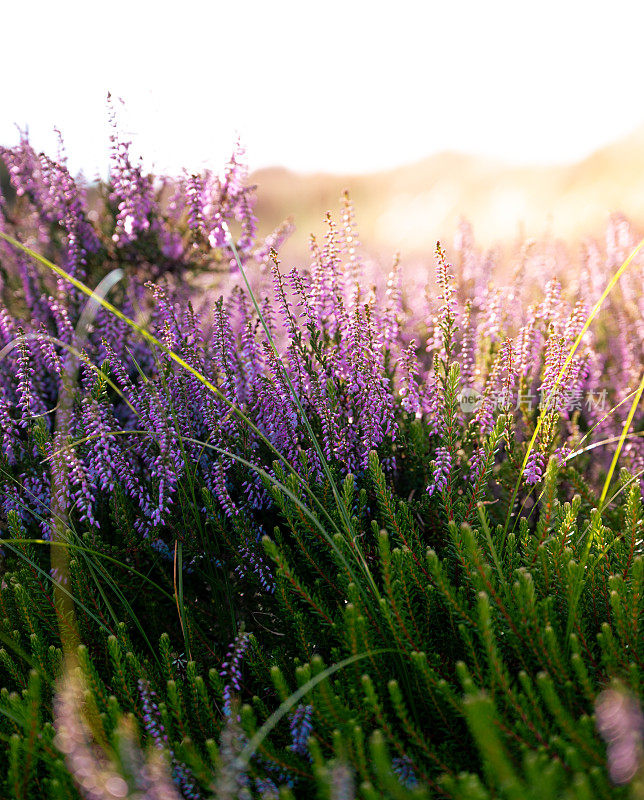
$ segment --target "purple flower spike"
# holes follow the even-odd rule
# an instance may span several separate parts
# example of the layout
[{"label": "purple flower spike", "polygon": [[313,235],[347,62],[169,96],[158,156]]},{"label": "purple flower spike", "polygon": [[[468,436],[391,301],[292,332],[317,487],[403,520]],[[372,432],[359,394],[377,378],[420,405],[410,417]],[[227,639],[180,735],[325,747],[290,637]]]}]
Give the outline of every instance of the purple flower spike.
[{"label": "purple flower spike", "polygon": [[313,725],[312,717],[313,711],[313,706],[300,704],[291,715],[289,723],[292,739],[292,744],[287,748],[298,755],[308,756],[307,743],[312,733]]},{"label": "purple flower spike", "polygon": [[544,467],[544,456],[537,451],[532,451],[529,456],[523,474],[525,482],[530,485],[535,485],[542,479]]},{"label": "purple flower spike", "polygon": [[440,492],[446,487],[452,462],[451,455],[448,449],[444,447],[439,447],[436,451],[436,458],[433,464],[433,475],[432,482],[428,485],[427,490],[430,496],[436,492]]},{"label": "purple flower spike", "polygon": [[219,675],[227,679],[223,689],[224,709],[225,716],[229,717],[231,713],[231,706],[233,694],[241,691],[241,663],[245,652],[249,643],[249,635],[244,632],[240,632],[231,645],[229,649],[225,660],[222,664],[222,668]]}]

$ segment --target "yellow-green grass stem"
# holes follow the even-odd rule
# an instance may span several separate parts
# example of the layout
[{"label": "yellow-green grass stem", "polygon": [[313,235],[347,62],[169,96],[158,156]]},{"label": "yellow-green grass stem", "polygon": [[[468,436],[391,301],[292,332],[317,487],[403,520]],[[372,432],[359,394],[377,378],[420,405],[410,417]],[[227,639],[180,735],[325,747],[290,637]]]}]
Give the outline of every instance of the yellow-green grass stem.
[{"label": "yellow-green grass stem", "polygon": [[643,238],[630,254],[612,277],[601,296],[595,304],[571,348],[562,366],[540,414],[521,466],[520,472],[514,487],[510,500],[504,528],[504,536],[506,538],[515,503],[529,457],[533,450],[538,436],[549,409],[550,400],[556,392],[567,369],[591,324],[601,309],[605,300],[610,294],[635,257],[644,245]]}]

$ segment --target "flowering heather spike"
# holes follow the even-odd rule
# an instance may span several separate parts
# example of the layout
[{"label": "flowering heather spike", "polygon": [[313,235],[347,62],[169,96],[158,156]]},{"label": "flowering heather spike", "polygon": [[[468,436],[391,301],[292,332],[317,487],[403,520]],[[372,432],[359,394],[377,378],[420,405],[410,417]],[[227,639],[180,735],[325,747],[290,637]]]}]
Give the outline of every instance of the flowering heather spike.
[{"label": "flowering heather spike", "polygon": [[10,414],[11,405],[6,397],[4,387],[0,385],[0,430],[2,437],[2,451],[6,457],[10,466],[15,466],[19,458],[22,454],[21,451],[19,434],[17,426]]},{"label": "flowering heather spike", "polygon": [[43,415],[47,410],[36,387],[35,378],[35,371],[32,356],[27,341],[25,341],[23,331],[19,329],[20,342],[18,346],[17,376],[17,407],[22,411],[19,425],[23,428],[29,427],[37,416]]},{"label": "flowering heather spike", "polygon": [[245,544],[239,546],[239,554],[242,559],[242,563],[234,570],[241,576],[246,575],[248,571],[247,564],[250,569],[257,577],[261,586],[267,593],[272,594],[275,590],[275,582],[270,567],[266,563],[262,555],[261,544],[262,532],[260,528],[253,544],[247,539]]},{"label": "flowering heather spike", "polygon": [[470,480],[473,484],[477,484],[485,467],[486,455],[484,448],[478,448],[474,453],[470,461],[470,474],[469,476]]},{"label": "flowering heather spike", "polygon": [[185,186],[185,201],[188,211],[188,224],[190,229],[196,233],[205,234],[205,224],[203,210],[203,198],[204,188],[202,176],[192,174],[186,181]]},{"label": "flowering heather spike", "polygon": [[233,700],[233,694],[238,693],[241,689],[241,663],[245,652],[249,643],[249,634],[240,631],[230,647],[226,656],[226,660],[222,664],[220,676],[227,679],[223,689],[224,709],[223,709],[225,717],[230,717],[231,713],[231,704]]},{"label": "flowering heather spike", "polygon": [[383,327],[383,341],[385,345],[390,346],[398,339],[403,312],[401,275],[399,254],[396,254],[392,268],[387,280],[385,296],[387,304],[383,315],[384,326]]},{"label": "flowering heather spike", "polygon": [[420,369],[415,350],[416,345],[415,340],[411,340],[410,344],[403,352],[399,363],[401,364],[401,386],[400,391],[402,398],[402,406],[408,413],[417,414],[420,410],[420,399],[418,385],[416,378],[419,374]]},{"label": "flowering heather spike", "polygon": [[242,145],[239,136],[235,143],[231,157],[225,168],[223,185],[222,186],[222,196],[227,197],[236,198],[243,192],[247,175],[247,168],[245,164],[245,149]]},{"label": "flowering heather spike", "polygon": [[433,369],[427,379],[426,390],[423,399],[423,409],[425,412],[430,432],[434,435],[438,436],[442,436],[444,425],[444,393],[442,384],[438,377],[439,373],[439,365],[438,356],[435,354],[433,362]]},{"label": "flowering heather spike", "polygon": [[299,755],[308,756],[307,743],[312,733],[313,725],[312,716],[314,708],[310,705],[299,704],[290,716],[289,725],[292,739],[292,743],[288,747],[288,749]]},{"label": "flowering heather spike", "polygon": [[461,343],[459,360],[460,364],[460,376],[465,386],[471,386],[476,376],[476,355],[477,333],[476,325],[472,317],[472,310],[471,301],[467,301],[463,317],[463,329]]},{"label": "flowering heather spike", "polygon": [[515,356],[511,339],[506,339],[501,346],[498,357],[499,363],[499,383],[496,400],[498,405],[504,413],[511,410],[514,405],[516,396],[517,380],[518,377],[515,362]]},{"label": "flowering heather spike", "polygon": [[299,273],[294,267],[289,274],[290,285],[294,295],[299,298],[298,307],[303,308],[300,316],[305,318],[307,325],[314,325],[314,312],[310,302],[310,286],[307,278]]},{"label": "flowering heather spike", "polygon": [[548,411],[563,411],[565,404],[565,396],[571,382],[573,362],[569,363],[566,373],[559,378],[560,373],[567,358],[569,349],[563,337],[552,334],[546,344],[546,350],[543,380],[539,389],[542,394],[543,401]]},{"label": "flowering heather spike", "polygon": [[95,400],[83,398],[83,417],[88,435],[93,437],[90,446],[90,454],[88,458],[90,472],[94,477],[97,487],[103,491],[114,491],[115,481],[119,466],[118,459],[112,454],[114,437],[110,435],[112,429],[104,405]]},{"label": "flowering heather spike", "polygon": [[44,365],[51,374],[62,376],[63,372],[63,362],[54,345],[48,332],[47,332],[43,323],[41,323],[39,334],[36,334],[35,342],[37,342],[37,349]]},{"label": "flowering heather spike", "polygon": [[325,243],[322,252],[322,262],[326,275],[327,286],[330,291],[329,300],[332,308],[335,307],[336,300],[343,297],[344,291],[344,276],[340,273],[341,253],[343,244],[337,227],[330,213],[328,211],[326,216],[327,224],[327,231],[325,235]]},{"label": "flowering heather spike", "polygon": [[68,344],[74,344],[76,337],[75,331],[68,310],[65,306],[61,298],[56,299],[50,296],[48,299],[48,305],[51,316],[55,322],[57,331],[57,338]]},{"label": "flowering heather spike", "polygon": [[547,322],[557,322],[559,319],[559,307],[561,302],[562,288],[561,284],[555,277],[546,284],[544,299],[538,308],[536,318]]},{"label": "flowering heather spike", "polygon": [[482,433],[489,434],[494,425],[494,410],[497,404],[498,394],[507,407],[511,398],[507,391],[504,379],[513,385],[517,374],[508,371],[508,367],[512,367],[511,356],[511,343],[506,342],[494,359],[492,369],[487,378],[483,394],[474,415],[474,421],[478,423]]},{"label": "flowering heather spike", "polygon": [[481,305],[483,310],[482,318],[479,326],[480,336],[489,338],[490,342],[495,342],[499,341],[504,322],[503,303],[503,294],[502,290],[498,288],[488,287],[485,292]]},{"label": "flowering heather spike", "polygon": [[152,739],[157,749],[165,749],[168,744],[168,738],[163,725],[156,700],[156,694],[151,689],[148,682],[140,678],[137,683],[143,711],[143,716],[142,718],[145,729]]},{"label": "flowering heather spike", "polygon": [[540,482],[543,476],[544,465],[545,461],[543,454],[535,450],[533,450],[529,455],[523,475],[525,483],[529,485],[534,485]]},{"label": "flowering heather spike", "polygon": [[64,266],[67,271],[84,281],[85,256],[89,252],[97,252],[100,248],[100,243],[96,233],[86,217],[84,209],[86,202],[84,190],[74,181],[65,165],[41,155],[43,190],[47,194],[42,196],[43,214],[50,220],[64,229],[67,239],[67,257]]},{"label": "flowering heather spike", "polygon": [[453,350],[453,339],[456,329],[456,302],[453,282],[454,276],[450,272],[451,266],[447,261],[447,257],[439,242],[436,244],[436,281],[440,291],[439,299],[441,303],[438,319],[438,323],[443,335],[443,349],[447,357],[450,358]]},{"label": "flowering heather spike", "polygon": [[565,322],[562,333],[564,338],[570,347],[571,347],[579,334],[582,330],[588,316],[588,309],[586,303],[581,299],[576,302],[569,319]]},{"label": "flowering heather spike", "polygon": [[19,335],[18,331],[18,327],[14,319],[5,308],[0,307],[0,345],[4,347],[12,342]]},{"label": "flowering heather spike", "polygon": [[94,515],[95,496],[94,492],[95,488],[89,482],[86,470],[76,451],[70,446],[68,441],[58,431],[52,443],[48,445],[49,455],[52,459],[52,468],[56,469],[60,461],[64,461],[67,478],[66,484],[59,487],[64,496],[58,499],[58,506],[68,507],[72,504],[78,508],[80,519],[97,528],[101,527]]},{"label": "flowering heather spike", "polygon": [[310,236],[310,248],[312,256],[311,273],[311,305],[315,311],[318,325],[328,330],[331,335],[337,330],[338,321],[335,317],[334,313],[343,290],[343,283],[339,274],[340,252],[336,227],[329,213],[327,213],[327,231],[324,247],[320,249],[315,236]]},{"label": "flowering heather spike", "polygon": [[[252,252],[257,231],[257,221],[253,211],[253,206],[254,200],[248,190],[244,190],[240,195],[236,209],[236,217],[241,223],[242,228],[241,235],[237,243],[237,251],[241,258],[246,260]],[[233,257],[230,261],[230,265],[233,272],[237,271],[237,260]]]},{"label": "flowering heather spike", "polygon": [[110,175],[111,192],[110,200],[117,207],[116,226],[112,239],[119,246],[129,245],[150,229],[150,217],[158,213],[153,193],[151,176],[144,176],[141,164],[133,166],[130,157],[131,142],[122,141],[119,137],[116,124],[116,119],[113,107],[108,99],[111,128],[110,140],[112,145]]},{"label": "flowering heather spike", "polygon": [[411,759],[407,756],[392,758],[392,764],[393,770],[398,777],[401,783],[407,788],[411,789],[418,785],[418,780],[417,780]]},{"label": "flowering heather spike", "polygon": [[[532,380],[534,377],[535,369],[538,363],[536,350],[539,343],[538,333],[534,326],[534,320],[530,319],[529,323],[521,328],[516,338],[516,343],[517,359],[516,366],[519,376]],[[528,315],[530,318],[531,314],[529,309]]]},{"label": "flowering heather spike", "polygon": [[240,512],[230,496],[226,484],[226,475],[222,459],[218,459],[215,465],[213,474],[214,480],[214,490],[224,513],[228,518],[232,518],[238,516]]},{"label": "flowering heather spike", "polygon": [[279,268],[280,264],[276,253],[273,249],[270,253],[271,263],[270,267],[273,280],[273,290],[276,303],[281,313],[283,323],[292,341],[296,341],[298,337],[298,333],[297,324],[294,318],[288,301],[285,292],[282,275]]},{"label": "flowering heather spike", "polygon": [[446,487],[449,474],[451,467],[451,455],[448,449],[444,447],[438,447],[435,454],[436,456],[433,466],[433,476],[431,481],[426,490],[430,496],[436,492],[440,492]]},{"label": "flowering heather spike", "polygon": [[52,540],[50,511],[51,507],[51,488],[50,477],[47,473],[35,474],[29,474],[23,473],[18,476],[21,486],[21,493],[23,494],[26,506],[32,509],[40,516],[39,525],[42,539],[48,541]]},{"label": "flowering heather spike", "polygon": [[11,183],[18,197],[27,196],[38,205],[41,191],[41,169],[38,157],[29,143],[27,132],[20,130],[20,142],[15,148],[0,147],[0,156],[3,160],[7,168]]},{"label": "flowering heather spike", "polygon": [[279,791],[274,781],[270,778],[256,777],[254,780],[256,790],[259,794],[262,800],[278,800],[279,796]]},{"label": "flowering heather spike", "polygon": [[231,294],[232,303],[231,314],[236,312],[238,316],[237,324],[233,324],[236,335],[240,341],[241,347],[238,347],[239,359],[243,367],[246,377],[243,388],[244,400],[248,400],[251,393],[251,388],[261,373],[263,365],[261,349],[258,344],[248,299],[246,294],[241,288],[236,287]]}]

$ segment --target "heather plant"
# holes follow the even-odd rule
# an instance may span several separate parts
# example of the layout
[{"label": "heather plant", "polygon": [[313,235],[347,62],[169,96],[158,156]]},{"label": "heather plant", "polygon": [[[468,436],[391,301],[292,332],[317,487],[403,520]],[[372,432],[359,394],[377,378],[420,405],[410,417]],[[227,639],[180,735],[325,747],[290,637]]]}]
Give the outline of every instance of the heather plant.
[{"label": "heather plant", "polygon": [[[37,155],[26,142],[2,152],[16,197],[0,203],[0,252],[4,305],[0,312],[0,375],[2,543],[0,732],[10,745],[1,759],[7,797],[365,797],[634,797],[642,794],[642,623],[644,607],[643,414],[643,267],[636,238],[623,218],[612,219],[604,248],[589,240],[577,270],[553,244],[528,243],[518,252],[511,287],[495,286],[492,254],[480,254],[466,225],[461,227],[452,258],[439,244],[424,300],[406,296],[399,260],[383,285],[368,286],[350,199],[343,197],[339,224],[329,215],[323,242],[312,236],[310,268],[283,269],[276,250],[286,227],[259,244],[239,148],[221,178],[207,174],[158,185],[136,165],[114,129],[112,170],[90,209],[87,189],[70,177],[63,161]],[[203,295],[192,278],[204,269],[222,272],[222,296]]]}]

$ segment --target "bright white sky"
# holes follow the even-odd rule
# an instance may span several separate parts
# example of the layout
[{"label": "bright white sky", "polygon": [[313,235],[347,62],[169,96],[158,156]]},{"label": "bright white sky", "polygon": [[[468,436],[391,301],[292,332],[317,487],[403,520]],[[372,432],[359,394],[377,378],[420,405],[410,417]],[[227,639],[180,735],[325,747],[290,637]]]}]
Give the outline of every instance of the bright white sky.
[{"label": "bright white sky", "polygon": [[33,146],[55,154],[54,124],[62,130],[72,170],[83,168],[89,178],[106,169],[108,146],[106,92],[125,100],[121,125],[134,139],[134,152],[158,172],[220,168],[230,151],[237,130],[246,146],[251,168],[277,164],[304,171],[366,172],[407,163],[448,148],[501,158],[516,163],[555,163],[576,160],[644,123],[641,88],[644,13],[638,0],[613,0],[609,3],[571,0],[396,0],[392,2],[251,0],[88,2],[0,0],[0,145],[17,142],[16,124],[29,127]]}]

